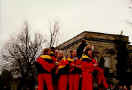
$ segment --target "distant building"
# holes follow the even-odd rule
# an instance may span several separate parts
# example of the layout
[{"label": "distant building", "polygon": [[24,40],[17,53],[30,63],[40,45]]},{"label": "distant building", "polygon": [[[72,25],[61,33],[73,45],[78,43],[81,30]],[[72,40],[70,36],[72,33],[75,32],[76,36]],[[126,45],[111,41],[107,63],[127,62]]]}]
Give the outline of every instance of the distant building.
[{"label": "distant building", "polygon": [[120,39],[120,37],[126,42],[128,51],[128,66],[129,66],[128,70],[125,71],[132,72],[132,46],[130,45],[129,44],[129,37],[127,36],[115,34],[108,34],[96,32],[83,31],[85,32],[83,32],[67,41],[63,43],[58,46],[57,45],[57,49],[59,49],[64,50],[66,55],[68,55],[69,51],[72,49],[77,49],[79,45],[80,44],[82,39],[86,40],[88,44],[90,44],[94,45],[95,48],[94,49],[96,53],[96,57],[95,57],[99,63],[101,59],[102,61],[102,57],[104,61],[104,67],[107,68],[108,68],[109,73],[112,73],[113,77],[116,77],[117,73],[117,69],[116,66],[118,62],[117,57],[117,52],[118,52],[117,50],[115,41],[118,39]]}]

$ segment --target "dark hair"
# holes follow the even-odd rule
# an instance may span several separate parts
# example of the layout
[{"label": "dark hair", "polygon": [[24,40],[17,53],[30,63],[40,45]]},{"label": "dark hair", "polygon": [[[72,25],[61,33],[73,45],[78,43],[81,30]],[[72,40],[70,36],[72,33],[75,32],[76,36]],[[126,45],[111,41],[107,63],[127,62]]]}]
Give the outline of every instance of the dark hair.
[{"label": "dark hair", "polygon": [[82,39],[81,43],[86,43],[86,40]]},{"label": "dark hair", "polygon": [[70,50],[70,54],[72,54],[73,50]]},{"label": "dark hair", "polygon": [[89,48],[87,48],[84,52],[85,55],[88,55],[88,51],[93,49]]},{"label": "dark hair", "polygon": [[[50,50],[51,50],[50,54],[51,56],[55,56],[55,50],[57,50],[53,47],[51,47]],[[52,53],[51,54],[51,52],[52,52]]]},{"label": "dark hair", "polygon": [[72,56],[73,50],[70,50],[70,57],[74,57]]},{"label": "dark hair", "polygon": [[50,49],[54,54],[56,49],[53,47],[51,47]]},{"label": "dark hair", "polygon": [[49,48],[45,48],[43,51],[44,56],[45,55],[48,55],[48,51],[51,50]]},{"label": "dark hair", "polygon": [[55,47],[51,47],[50,49],[53,50],[55,50]]}]

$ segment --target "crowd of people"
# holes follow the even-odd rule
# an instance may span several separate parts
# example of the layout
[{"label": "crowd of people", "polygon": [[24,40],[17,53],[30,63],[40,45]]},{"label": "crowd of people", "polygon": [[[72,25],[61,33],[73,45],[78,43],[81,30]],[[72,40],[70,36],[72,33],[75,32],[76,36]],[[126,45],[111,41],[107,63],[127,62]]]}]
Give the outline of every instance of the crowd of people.
[{"label": "crowd of people", "polygon": [[132,85],[124,85],[126,84],[122,85],[124,84],[120,85],[115,85],[111,84],[110,83],[109,88],[106,89],[109,90],[132,90]]},{"label": "crowd of people", "polygon": [[[106,81],[106,79],[104,75],[104,70],[98,66],[98,64],[96,60],[94,59],[93,54],[93,46],[91,45],[87,45],[85,41],[82,41],[82,42],[78,48],[77,50],[72,50],[70,51],[68,56],[65,56],[63,50],[57,50],[54,48],[45,48],[43,51],[42,55],[41,55],[36,59],[36,63],[38,71],[38,90],[44,90],[45,86],[46,86],[48,90],[69,90],[93,90],[93,78],[97,83],[97,85],[95,85],[99,88],[103,88],[108,89],[109,86],[108,85]],[[93,73],[96,73],[96,75],[93,75]]]}]

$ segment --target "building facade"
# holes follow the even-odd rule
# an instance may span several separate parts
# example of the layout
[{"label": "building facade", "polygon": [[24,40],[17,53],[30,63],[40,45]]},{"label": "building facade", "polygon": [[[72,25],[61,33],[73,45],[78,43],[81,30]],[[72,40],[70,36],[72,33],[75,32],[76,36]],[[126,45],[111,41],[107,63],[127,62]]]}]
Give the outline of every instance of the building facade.
[{"label": "building facade", "polygon": [[[128,69],[125,70],[128,72],[132,72],[132,46],[130,45],[129,44],[129,38],[128,36],[113,34],[106,34],[104,33],[92,32],[85,31],[83,32],[69,40],[63,43],[58,46],[57,45],[57,49],[64,50],[65,54],[65,55],[69,55],[68,54],[71,49],[77,49],[81,42],[81,40],[86,40],[88,44],[90,44],[94,45],[94,49],[95,55],[96,60],[100,63],[100,62],[103,63],[105,69],[106,68],[107,68],[109,73],[110,73],[114,76],[112,77],[116,77],[117,73],[117,66],[118,62],[117,58],[118,52],[117,46],[121,46],[115,42],[120,40],[120,39],[124,41],[126,45],[126,48],[128,52]],[[116,79],[114,78],[113,78],[114,80]]]}]

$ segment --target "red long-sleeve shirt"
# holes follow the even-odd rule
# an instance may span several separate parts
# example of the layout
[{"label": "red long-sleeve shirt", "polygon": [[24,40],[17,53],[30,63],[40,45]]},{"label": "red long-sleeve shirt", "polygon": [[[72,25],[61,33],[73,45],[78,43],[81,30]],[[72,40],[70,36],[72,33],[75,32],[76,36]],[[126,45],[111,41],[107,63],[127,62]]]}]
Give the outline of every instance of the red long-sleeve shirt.
[{"label": "red long-sleeve shirt", "polygon": [[54,61],[51,59],[53,58],[47,55],[43,55],[39,57],[38,57],[36,61],[39,65],[40,68],[39,69],[41,68],[42,72],[46,72],[50,73],[55,66]]}]

